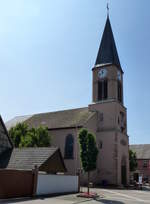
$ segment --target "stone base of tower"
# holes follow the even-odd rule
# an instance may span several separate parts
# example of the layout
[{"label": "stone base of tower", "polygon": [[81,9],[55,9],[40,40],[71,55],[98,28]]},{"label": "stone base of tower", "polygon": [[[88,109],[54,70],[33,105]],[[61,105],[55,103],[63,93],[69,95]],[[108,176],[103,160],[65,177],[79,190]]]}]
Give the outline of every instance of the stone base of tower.
[{"label": "stone base of tower", "polygon": [[[116,185],[114,186],[128,185],[129,183],[129,164],[128,147],[124,145],[125,143],[128,144],[128,140],[127,136],[125,140],[125,136],[115,132],[104,132],[106,133],[101,133],[101,137],[100,135],[101,140],[103,140],[103,145],[105,145],[105,148],[100,150],[97,163],[97,168],[95,171],[91,172],[90,181],[91,182],[95,185]],[[82,172],[80,180],[81,181],[81,185],[86,185],[87,183],[87,174]],[[122,146],[122,141],[124,141],[123,145]]]},{"label": "stone base of tower", "polygon": [[[102,103],[98,103],[89,105],[89,110],[97,113],[95,120],[94,118],[90,120],[85,127],[96,136],[96,140],[99,151],[97,162],[97,169],[91,173],[91,181],[93,184],[100,185],[104,184],[121,186],[120,185],[129,185],[129,146],[128,137],[125,129],[124,132],[121,130],[119,121],[123,120],[120,118],[124,113],[124,117],[123,119],[126,123],[126,108],[115,100],[110,100],[112,101],[107,101]],[[81,178],[81,183],[86,185],[87,181],[87,175],[82,173]]]}]

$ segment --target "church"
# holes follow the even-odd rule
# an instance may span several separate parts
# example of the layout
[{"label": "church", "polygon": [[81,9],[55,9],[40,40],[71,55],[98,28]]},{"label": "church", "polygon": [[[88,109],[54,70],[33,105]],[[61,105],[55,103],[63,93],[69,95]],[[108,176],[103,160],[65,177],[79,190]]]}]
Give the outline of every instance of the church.
[{"label": "church", "polygon": [[31,127],[37,127],[42,126],[47,127],[52,139],[52,146],[56,146],[60,148],[68,173],[73,175],[80,173],[81,181],[82,185],[87,183],[87,175],[82,170],[80,159],[80,150],[78,140],[78,135],[81,128],[86,128],[96,136],[96,140],[99,151],[96,170],[91,173],[91,181],[95,184],[101,184],[105,182],[114,185],[127,185],[129,182],[129,141],[127,133],[127,126],[126,107],[124,106],[123,93],[123,70],[121,66],[110,22],[109,16],[108,14],[107,18],[98,53],[95,64],[92,70],[93,81],[92,82],[92,102],[86,107],[75,109],[29,115],[16,117],[6,123],[6,126],[8,130],[20,122],[25,122]]}]

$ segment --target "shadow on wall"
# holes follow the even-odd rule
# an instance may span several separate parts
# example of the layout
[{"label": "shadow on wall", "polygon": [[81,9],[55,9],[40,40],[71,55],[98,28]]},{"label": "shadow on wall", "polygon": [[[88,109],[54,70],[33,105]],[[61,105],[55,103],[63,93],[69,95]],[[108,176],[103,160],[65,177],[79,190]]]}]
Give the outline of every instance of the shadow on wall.
[{"label": "shadow on wall", "polygon": [[111,204],[109,203],[114,204],[126,204],[123,202],[114,200],[100,199],[98,198],[94,200],[97,200],[95,201],[105,204]]}]

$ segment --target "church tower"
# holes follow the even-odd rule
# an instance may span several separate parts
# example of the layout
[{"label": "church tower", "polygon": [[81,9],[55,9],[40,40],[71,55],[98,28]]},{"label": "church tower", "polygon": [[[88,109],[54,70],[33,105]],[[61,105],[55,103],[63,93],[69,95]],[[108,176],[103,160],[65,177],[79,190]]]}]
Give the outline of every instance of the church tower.
[{"label": "church tower", "polygon": [[98,177],[101,182],[106,179],[109,184],[123,185],[128,184],[129,180],[129,158],[128,154],[129,148],[128,142],[127,127],[126,108],[124,107],[123,92],[123,71],[120,62],[114,38],[110,22],[109,16],[108,14],[107,18],[98,53],[94,67],[92,70],[93,78],[92,104],[89,105],[89,109],[97,113],[97,123],[95,132],[98,145],[100,147],[98,161],[97,166],[99,173]]},{"label": "church tower", "polygon": [[123,104],[123,73],[117,51],[110,22],[109,17],[108,15],[102,38],[95,65],[93,69],[93,102],[101,102],[107,100],[115,100]]}]

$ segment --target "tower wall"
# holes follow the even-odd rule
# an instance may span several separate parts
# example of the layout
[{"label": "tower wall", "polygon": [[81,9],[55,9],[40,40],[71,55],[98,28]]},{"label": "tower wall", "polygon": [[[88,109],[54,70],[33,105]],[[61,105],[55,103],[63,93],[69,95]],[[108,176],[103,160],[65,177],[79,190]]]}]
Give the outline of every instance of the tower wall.
[{"label": "tower wall", "polygon": [[[93,175],[93,181],[100,184],[104,180],[105,180],[110,184],[117,185],[121,185],[122,183],[122,163],[123,161],[126,169],[126,184],[130,183],[129,182],[129,152],[128,154],[129,149],[128,138],[127,134],[126,129],[122,132],[121,133],[120,123],[118,123],[118,119],[120,116],[120,112],[123,112],[125,116],[124,120],[126,124],[126,108],[115,100],[108,100],[104,102],[101,102],[89,105],[89,110],[94,111],[97,113],[97,127],[94,133],[96,135],[97,145],[99,149],[99,153],[97,163],[97,169]],[[101,117],[101,116],[103,113],[103,121]],[[99,146],[102,144],[102,147]]]},{"label": "tower wall", "polygon": [[[105,69],[107,72],[107,74],[105,78],[108,82],[108,95],[107,99],[114,99],[118,100],[118,94],[117,90],[118,86],[118,80],[117,75],[119,70],[118,69],[115,65],[105,65],[101,66],[98,67],[94,68],[93,68],[92,91],[92,101],[95,102],[99,102],[98,97],[98,82],[102,80],[104,80],[99,78],[99,74],[100,70]],[[120,82],[122,86],[123,87],[123,78],[121,74],[121,77]],[[123,88],[122,89],[122,99],[123,97]],[[123,99],[122,102],[123,104]],[[121,71],[119,72],[121,73]]]}]

